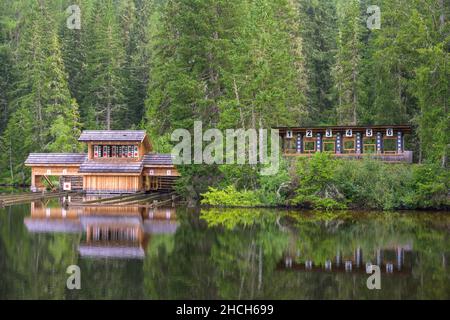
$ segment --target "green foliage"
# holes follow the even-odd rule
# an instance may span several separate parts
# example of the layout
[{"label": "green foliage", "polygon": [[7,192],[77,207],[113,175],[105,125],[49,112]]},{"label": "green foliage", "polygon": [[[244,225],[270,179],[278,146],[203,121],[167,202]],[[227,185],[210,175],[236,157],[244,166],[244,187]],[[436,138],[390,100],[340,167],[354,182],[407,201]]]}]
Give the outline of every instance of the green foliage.
[{"label": "green foliage", "polygon": [[238,192],[234,186],[229,186],[222,190],[211,187],[208,188],[208,192],[202,194],[203,199],[201,201],[202,204],[216,206],[237,206],[248,207],[259,206],[263,204],[260,201],[256,192],[254,191],[243,190]]},{"label": "green foliage", "polygon": [[403,208],[403,199],[409,191],[407,184],[410,180],[412,167],[408,165],[396,164],[387,164],[376,160],[368,159],[361,161],[343,161],[338,168],[336,168],[335,176],[341,191],[349,201],[353,207],[366,208],[374,208],[387,210],[395,208]]},{"label": "green foliage", "polygon": [[436,165],[418,165],[413,168],[411,185],[409,186],[415,191],[407,197],[405,202],[408,207],[415,208],[435,208],[450,207],[450,199],[448,193],[450,189],[450,174],[448,170],[443,169]]},{"label": "green foliage", "polygon": [[258,184],[258,188],[257,192],[259,196],[261,202],[269,206],[286,205],[286,200],[290,193],[291,187],[291,177],[289,173],[289,165],[284,159],[280,159],[280,165],[279,170],[276,174],[267,176],[259,175]]},{"label": "green foliage", "polygon": [[121,122],[115,117],[118,115],[124,117],[125,81],[123,73],[123,69],[125,54],[119,27],[118,17],[115,3],[111,0],[102,0],[95,2],[90,19],[87,24],[89,35],[87,42],[86,66],[83,90],[83,97],[81,103],[86,114],[91,116],[95,115],[95,119],[86,119],[90,122],[95,121],[96,127],[107,129],[120,128],[117,124]]},{"label": "green foliage", "polygon": [[[377,0],[382,12],[381,30],[368,30],[366,26],[368,0],[172,0],[168,1],[152,0],[75,0],[69,3],[80,5],[82,18],[80,31],[66,28],[65,1],[22,1],[1,1],[0,9],[0,183],[26,183],[29,174],[23,163],[29,152],[76,151],[80,148],[76,140],[79,130],[109,128],[119,129],[146,128],[157,152],[168,152],[171,148],[170,135],[175,128],[192,129],[193,121],[202,120],[205,128],[267,128],[275,126],[331,124],[410,123],[415,129],[407,147],[412,149],[418,162],[437,164],[446,169],[450,142],[448,114],[449,59],[449,8],[444,1]],[[410,170],[401,166],[389,168],[381,164],[336,164],[336,175],[327,183],[312,179],[310,188],[299,175],[290,180],[285,170],[273,177],[260,177],[256,166],[221,166],[182,168],[184,175],[178,186],[179,191],[196,199],[210,186],[222,188],[233,184],[237,190],[253,189],[264,204],[283,204],[298,189],[293,185],[300,181],[297,203],[314,203],[318,207],[335,207],[342,200],[333,188],[339,185],[347,200],[351,199],[360,205],[366,200],[375,208],[428,206],[421,184],[412,182]],[[432,206],[442,206],[441,183],[430,187]],[[344,170],[356,180],[354,186],[337,173]],[[391,180],[385,175],[399,175],[402,179]],[[317,170],[304,163],[306,173]],[[385,176],[370,171],[369,166],[381,171]],[[407,188],[400,181],[410,181]]]},{"label": "green foliage", "polygon": [[418,165],[390,164],[370,159],[358,160],[343,160],[333,159],[327,154],[316,154],[310,159],[299,159],[297,174],[299,181],[299,186],[295,191],[296,195],[291,200],[291,204],[311,207],[315,209],[342,209],[347,205],[354,208],[377,209],[387,210],[407,208],[411,209],[418,208],[443,208],[449,205],[448,197],[449,183],[448,171],[436,165]]},{"label": "green foliage", "polygon": [[251,227],[251,226],[263,223],[267,218],[269,216],[273,221],[276,216],[271,216],[265,214],[259,209],[244,209],[246,210],[231,208],[224,209],[212,208],[207,209],[201,209],[201,219],[205,220],[209,227],[214,227],[221,226],[227,229],[233,229],[237,227]]},{"label": "green foliage", "polygon": [[339,161],[332,159],[331,155],[326,153],[317,153],[310,159],[304,159],[300,158],[297,164],[297,174],[299,178],[299,185],[295,192],[295,196],[290,202],[295,205],[300,205],[317,209],[324,209],[328,210],[333,209],[341,209],[346,208],[343,195],[340,192],[337,186],[334,178],[334,174]]}]

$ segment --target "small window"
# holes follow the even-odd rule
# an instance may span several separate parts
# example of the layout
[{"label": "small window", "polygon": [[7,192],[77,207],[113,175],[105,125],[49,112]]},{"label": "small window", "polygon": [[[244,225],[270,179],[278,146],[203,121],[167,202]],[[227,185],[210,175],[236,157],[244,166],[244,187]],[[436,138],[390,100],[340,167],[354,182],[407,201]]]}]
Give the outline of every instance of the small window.
[{"label": "small window", "polygon": [[171,174],[171,170],[167,170],[166,173],[166,175],[170,176]]},{"label": "small window", "polygon": [[353,140],[345,140],[343,145],[344,147],[344,153],[354,153],[355,151],[355,141]]},{"label": "small window", "polygon": [[335,151],[335,142],[333,141],[324,141],[323,144],[323,151],[326,152],[334,153]]},{"label": "small window", "polygon": [[305,141],[304,144],[304,152],[307,153],[315,152],[316,150],[316,142],[314,141]]},{"label": "small window", "polygon": [[371,154],[376,153],[376,139],[372,138],[364,138],[363,141],[363,153],[366,153]]},{"label": "small window", "polygon": [[284,141],[285,153],[295,153],[295,141],[291,139],[287,139]]},{"label": "small window", "polygon": [[383,145],[384,153],[392,154],[397,153],[397,140],[394,138],[385,138],[383,141]]}]

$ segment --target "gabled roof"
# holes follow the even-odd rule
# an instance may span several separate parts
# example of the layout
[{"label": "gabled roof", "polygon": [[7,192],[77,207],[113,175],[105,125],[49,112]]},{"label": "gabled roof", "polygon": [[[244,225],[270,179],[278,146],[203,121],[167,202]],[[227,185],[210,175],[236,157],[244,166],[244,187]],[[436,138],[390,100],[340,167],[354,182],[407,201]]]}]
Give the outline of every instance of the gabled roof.
[{"label": "gabled roof", "polygon": [[82,142],[97,141],[125,141],[142,142],[146,135],[146,130],[84,130],[81,134],[78,140]]},{"label": "gabled roof", "polygon": [[43,164],[41,165],[63,164],[80,164],[84,162],[87,158],[87,154],[71,153],[31,153],[25,161],[25,165],[36,165]]},{"label": "gabled roof", "polygon": [[142,161],[130,162],[118,162],[90,161],[86,161],[80,165],[79,173],[129,173],[140,174],[143,168]]},{"label": "gabled roof", "polygon": [[173,165],[173,156],[170,154],[164,154],[148,153],[150,154],[145,154],[143,158],[143,162],[144,166],[161,165]]}]

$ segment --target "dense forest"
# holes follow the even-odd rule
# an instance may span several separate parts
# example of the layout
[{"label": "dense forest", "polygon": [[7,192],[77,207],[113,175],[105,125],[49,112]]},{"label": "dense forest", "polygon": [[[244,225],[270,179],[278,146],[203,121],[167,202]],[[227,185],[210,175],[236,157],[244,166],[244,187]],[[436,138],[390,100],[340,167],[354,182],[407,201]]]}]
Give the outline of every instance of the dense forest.
[{"label": "dense forest", "polygon": [[[415,161],[446,167],[449,148],[449,89],[450,71],[447,65],[450,48],[450,36],[448,24],[449,2],[442,0],[108,0],[21,0],[0,1],[0,183],[26,183],[30,177],[23,163],[29,152],[75,152],[83,150],[76,140],[82,129],[146,129],[159,152],[170,152],[170,133],[177,128],[192,128],[194,119],[203,121],[203,128],[255,128],[288,125],[411,124],[415,130],[407,148],[414,150]],[[193,167],[185,170],[186,180],[196,183],[196,177],[215,176],[218,169]],[[381,24],[379,29],[367,28],[371,5],[380,6]],[[80,28],[68,28],[74,13],[67,8],[76,4],[80,9]],[[245,172],[248,168],[228,168],[223,170]]]}]

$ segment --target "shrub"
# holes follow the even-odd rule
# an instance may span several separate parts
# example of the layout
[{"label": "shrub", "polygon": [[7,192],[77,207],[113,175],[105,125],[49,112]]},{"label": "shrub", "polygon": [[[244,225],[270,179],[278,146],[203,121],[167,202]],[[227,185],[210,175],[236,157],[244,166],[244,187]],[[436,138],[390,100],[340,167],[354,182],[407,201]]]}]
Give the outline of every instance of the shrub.
[{"label": "shrub", "polygon": [[406,205],[411,208],[434,208],[438,209],[450,206],[449,194],[450,186],[450,175],[448,169],[442,168],[434,164],[427,164],[425,165],[414,165],[412,172],[412,179],[410,187],[413,191],[405,199]]},{"label": "shrub", "polygon": [[335,179],[335,174],[336,168],[341,161],[334,159],[328,153],[317,153],[310,159],[300,158],[297,163],[297,173],[299,181],[298,187],[295,191],[295,197],[290,200],[291,204],[318,209],[341,209],[346,208],[344,197],[337,186]]},{"label": "shrub", "polygon": [[201,204],[216,206],[236,206],[247,207],[258,206],[262,205],[256,192],[244,190],[245,191],[237,191],[235,187],[231,185],[221,190],[211,187],[210,186],[208,192],[202,194],[203,199],[201,200]]}]

